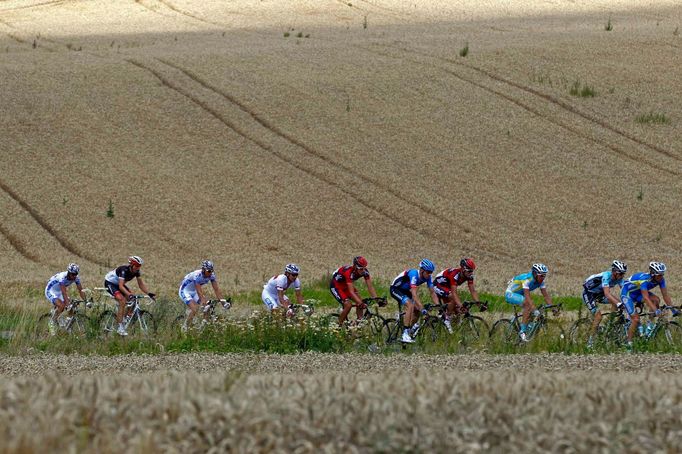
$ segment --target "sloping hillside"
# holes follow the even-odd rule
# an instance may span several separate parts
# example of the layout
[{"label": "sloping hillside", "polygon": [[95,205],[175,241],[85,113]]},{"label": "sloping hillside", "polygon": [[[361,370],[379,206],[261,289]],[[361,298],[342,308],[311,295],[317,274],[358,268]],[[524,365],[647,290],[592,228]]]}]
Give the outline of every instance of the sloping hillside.
[{"label": "sloping hillside", "polygon": [[300,262],[304,278],[319,277],[361,252],[381,278],[389,279],[422,256],[432,257],[440,267],[453,265],[463,255],[472,255],[480,265],[478,276],[483,288],[501,291],[507,279],[536,261],[546,261],[553,273],[549,282],[560,292],[579,293],[581,279],[619,257],[639,271],[654,257],[669,264],[673,292],[681,279],[682,106],[682,35],[682,7],[676,2],[589,1],[523,2],[437,1],[411,5],[396,0],[354,1],[202,1],[192,0],[80,1],[0,0],[0,128],[0,263],[4,285],[40,284],[70,261],[81,262],[86,285],[99,285],[106,271],[133,253],[144,257],[151,287],[170,290],[203,257],[212,257],[222,280],[231,287],[253,288],[288,261]]}]

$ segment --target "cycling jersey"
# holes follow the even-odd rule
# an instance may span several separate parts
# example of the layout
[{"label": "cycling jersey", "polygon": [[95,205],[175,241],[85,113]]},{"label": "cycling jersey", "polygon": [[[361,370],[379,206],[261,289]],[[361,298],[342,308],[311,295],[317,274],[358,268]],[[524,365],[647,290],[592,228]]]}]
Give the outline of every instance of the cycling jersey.
[{"label": "cycling jersey", "polygon": [[141,272],[139,269],[133,273],[131,266],[129,265],[122,265],[111,271],[107,273],[104,280],[113,284],[118,285],[119,283],[119,278],[123,278],[126,283],[133,279],[137,277],[141,277]]},{"label": "cycling jersey", "polygon": [[335,299],[340,303],[351,298],[348,288],[348,283],[355,281],[362,277],[366,279],[370,277],[369,271],[365,268],[362,273],[358,273],[352,265],[348,265],[338,268],[333,274],[330,283],[330,290]]},{"label": "cycling jersey", "polygon": [[181,283],[179,290],[179,296],[186,304],[190,304],[190,302],[199,302],[199,297],[196,291],[196,286],[202,286],[209,282],[216,282],[216,277],[212,271],[208,278],[204,276],[203,271],[200,269],[189,273],[186,275]]},{"label": "cycling jersey", "polygon": [[666,288],[666,283],[664,277],[661,281],[660,284],[653,280],[652,276],[648,273],[636,273],[628,278],[625,282],[622,288],[621,295],[627,295],[636,302],[642,301],[642,296],[641,291],[643,290],[650,291],[659,285],[662,288]]},{"label": "cycling jersey", "polygon": [[618,280],[614,279],[611,271],[605,271],[603,272],[589,276],[584,282],[584,290],[589,293],[596,295],[595,296],[604,295],[604,288],[609,288],[614,287],[617,285],[623,287],[623,279]]},{"label": "cycling jersey", "polygon": [[48,281],[45,290],[45,296],[53,305],[56,300],[64,301],[63,295],[61,289],[61,285],[67,287],[75,283],[78,285],[82,285],[80,279],[77,275],[74,280],[69,280],[67,277],[68,272],[60,272],[51,277]]},{"label": "cycling jersey", "polygon": [[426,282],[428,288],[433,288],[433,284],[431,279],[431,275],[429,274],[427,279],[422,279],[419,270],[415,269],[410,269],[404,271],[395,278],[392,283],[389,290],[392,297],[401,305],[412,300],[411,288],[419,286]]},{"label": "cycling jersey", "polygon": [[448,268],[437,275],[434,281],[435,286],[444,292],[449,292],[452,286],[458,287],[465,282],[474,282],[474,273],[467,277],[464,273],[461,268]]},{"label": "cycling jersey", "polygon": [[533,291],[538,288],[546,288],[545,281],[541,283],[535,280],[533,276],[532,272],[528,272],[515,276],[509,283],[507,290],[507,292],[523,295],[523,290],[528,289],[529,291]]},{"label": "cycling jersey", "polygon": [[[281,290],[285,292],[289,287],[293,286],[295,290],[301,290],[301,284],[299,278],[296,278],[293,282],[289,282],[285,274],[281,274],[272,277],[263,287],[262,298],[263,302],[269,310],[279,307],[278,291]],[[284,296],[284,300],[289,301],[285,294]]]}]

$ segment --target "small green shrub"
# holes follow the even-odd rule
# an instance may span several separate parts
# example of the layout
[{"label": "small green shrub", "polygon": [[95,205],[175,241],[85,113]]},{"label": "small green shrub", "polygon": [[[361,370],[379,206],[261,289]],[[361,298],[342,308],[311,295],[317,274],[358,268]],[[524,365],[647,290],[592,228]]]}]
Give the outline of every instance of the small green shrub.
[{"label": "small green shrub", "polygon": [[580,80],[576,80],[570,88],[569,92],[572,96],[583,97],[595,97],[596,93],[593,87],[585,84],[581,84]]},{"label": "small green shrub", "polygon": [[650,112],[637,116],[636,119],[637,122],[643,124],[670,124],[670,119],[663,113],[650,111]]},{"label": "small green shrub", "polygon": [[605,31],[611,31],[613,30],[613,26],[610,16],[607,22],[604,27]]},{"label": "small green shrub", "polygon": [[107,217],[110,218],[114,218],[114,208],[112,200],[110,198],[108,208],[106,214]]},{"label": "small green shrub", "polygon": [[468,41],[462,49],[460,49],[459,54],[462,57],[467,57],[467,56],[469,53],[469,46]]}]

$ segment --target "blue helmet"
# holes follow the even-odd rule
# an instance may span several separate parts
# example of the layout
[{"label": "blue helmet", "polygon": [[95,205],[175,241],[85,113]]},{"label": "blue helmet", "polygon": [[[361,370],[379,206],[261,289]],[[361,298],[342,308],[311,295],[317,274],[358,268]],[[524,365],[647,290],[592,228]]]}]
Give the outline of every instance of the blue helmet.
[{"label": "blue helmet", "polygon": [[213,272],[214,268],[214,265],[212,261],[208,260],[202,260],[201,265],[201,266],[203,270]]},{"label": "blue helmet", "polygon": [[547,266],[541,263],[536,263],[532,265],[532,272],[534,272],[537,274],[544,275],[548,274],[548,270]]},{"label": "blue helmet", "polygon": [[434,272],[435,268],[435,266],[433,262],[428,259],[422,259],[419,264],[419,268],[425,271],[430,272]]},{"label": "blue helmet", "polygon": [[67,272],[74,275],[78,275],[80,270],[80,266],[75,263],[70,263],[67,267]]},{"label": "blue helmet", "polygon": [[290,263],[285,266],[285,272],[292,274],[298,275],[300,271],[300,270],[299,266],[293,263]]}]

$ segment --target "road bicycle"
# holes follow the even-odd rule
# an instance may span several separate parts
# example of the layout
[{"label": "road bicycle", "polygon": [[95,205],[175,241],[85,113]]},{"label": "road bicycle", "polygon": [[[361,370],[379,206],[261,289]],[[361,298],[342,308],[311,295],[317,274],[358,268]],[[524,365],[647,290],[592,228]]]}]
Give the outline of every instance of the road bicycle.
[{"label": "road bicycle", "polygon": [[57,318],[57,320],[50,327],[53,314],[54,308],[49,312],[40,316],[37,323],[36,328],[35,337],[40,338],[46,338],[61,333],[65,333],[80,337],[86,336],[90,320],[82,311],[82,307],[92,304],[89,300],[76,300],[72,299],[66,307]]},{"label": "road bicycle", "polygon": [[[379,312],[379,307],[385,307],[387,303],[386,297],[378,297],[374,298],[363,298],[362,302],[366,307],[362,317],[356,320],[350,320],[347,318],[344,323],[343,327],[358,337],[370,337],[376,340],[382,340],[387,338],[392,324],[395,324],[396,320],[382,316]],[[339,326],[338,319],[341,313],[339,310],[328,314],[326,325],[334,329]],[[357,303],[352,305],[357,308]]]},{"label": "road bicycle", "polygon": [[177,316],[174,321],[175,325],[180,327],[183,331],[188,329],[201,330],[209,324],[217,322],[219,318],[219,316],[216,310],[219,304],[224,310],[229,310],[232,306],[232,302],[231,298],[221,300],[217,299],[207,300],[205,305],[199,309],[193,318],[190,326],[186,326],[185,322],[189,313],[189,309],[187,309],[185,314]]},{"label": "road bicycle", "polygon": [[[550,310],[554,317],[558,317],[562,310],[562,303],[558,304],[545,304],[538,307],[536,313],[532,313],[525,332],[527,342],[540,337],[555,339],[562,343],[566,340],[566,335],[564,330],[558,320],[553,320],[549,318]],[[510,318],[503,318],[496,321],[493,325],[490,331],[489,338],[491,342],[501,343],[511,345],[519,345],[522,341],[520,335],[520,326],[522,319],[522,309],[515,305],[514,308],[514,316]]]},{"label": "road bicycle", "polygon": [[[148,311],[141,308],[141,301],[147,299],[153,301],[148,295],[132,295],[126,304],[124,312],[124,317],[123,322],[125,330],[131,335],[152,336],[156,331],[156,322],[152,314]],[[106,310],[99,316],[98,325],[104,336],[108,336],[117,333],[118,325],[115,312],[111,310]]]}]

